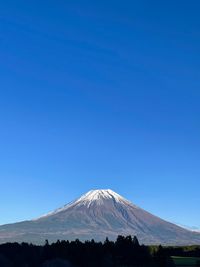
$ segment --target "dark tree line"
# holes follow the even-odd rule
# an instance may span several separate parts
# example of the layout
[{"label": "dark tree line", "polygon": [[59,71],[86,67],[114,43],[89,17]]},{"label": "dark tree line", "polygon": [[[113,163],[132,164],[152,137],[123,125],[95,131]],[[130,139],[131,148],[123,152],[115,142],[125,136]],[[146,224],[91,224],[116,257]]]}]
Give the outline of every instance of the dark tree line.
[{"label": "dark tree line", "polygon": [[170,257],[172,255],[200,256],[200,248],[196,247],[188,249],[184,248],[164,247],[161,246],[155,247],[140,245],[136,237],[126,236],[128,237],[118,236],[117,240],[114,242],[107,239],[103,242],[95,242],[94,240],[82,242],[78,240],[72,241],[58,241],[50,245],[47,240],[44,246],[38,246],[26,243],[8,243],[0,245],[0,266],[3,267],[67,267],[135,267],[166,267],[173,266],[173,263]]}]

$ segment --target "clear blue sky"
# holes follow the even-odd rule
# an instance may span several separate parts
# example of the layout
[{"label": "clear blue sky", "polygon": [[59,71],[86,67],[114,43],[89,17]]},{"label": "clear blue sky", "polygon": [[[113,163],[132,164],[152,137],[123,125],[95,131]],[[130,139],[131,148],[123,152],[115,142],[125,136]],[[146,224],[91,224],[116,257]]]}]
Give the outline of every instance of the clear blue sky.
[{"label": "clear blue sky", "polygon": [[91,189],[98,188],[111,188],[140,206],[165,219],[183,224],[200,226],[200,214],[199,210],[200,196],[200,21],[199,16],[200,4],[199,0],[189,1],[143,1],[112,1],[51,0],[45,1],[6,0],[0,2],[0,224],[36,217],[68,202]]}]

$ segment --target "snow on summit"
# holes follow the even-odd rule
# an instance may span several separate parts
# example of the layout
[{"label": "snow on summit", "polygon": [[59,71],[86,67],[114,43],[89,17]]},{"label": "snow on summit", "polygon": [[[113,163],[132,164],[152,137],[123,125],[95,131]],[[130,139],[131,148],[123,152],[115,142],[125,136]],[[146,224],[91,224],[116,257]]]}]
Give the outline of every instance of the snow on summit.
[{"label": "snow on summit", "polygon": [[109,189],[100,189],[96,190],[92,190],[82,196],[77,200],[82,201],[89,201],[89,202],[103,199],[115,199],[118,203],[120,200],[124,200],[124,198],[120,196],[120,195]]},{"label": "snow on summit", "polygon": [[118,203],[128,203],[130,202],[115,192],[110,189],[98,189],[96,190],[91,190],[85,194],[83,195],[73,203],[71,204],[74,205],[85,205],[88,207],[93,203],[97,204],[98,205],[102,205],[104,202],[104,200],[112,200]]}]

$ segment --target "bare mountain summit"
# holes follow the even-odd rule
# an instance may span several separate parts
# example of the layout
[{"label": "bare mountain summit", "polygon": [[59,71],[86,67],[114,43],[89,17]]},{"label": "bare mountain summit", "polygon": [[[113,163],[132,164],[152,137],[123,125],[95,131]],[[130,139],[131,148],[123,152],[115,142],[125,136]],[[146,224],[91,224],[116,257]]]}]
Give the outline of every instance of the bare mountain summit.
[{"label": "bare mountain summit", "polygon": [[92,239],[99,240],[105,240],[106,236],[110,239],[116,239],[117,235],[136,235],[141,243],[148,244],[166,244],[177,245],[200,244],[200,234],[185,229],[176,225],[163,220],[155,216],[136,206],[118,194],[109,189],[107,190],[92,190],[87,193],[76,200],[52,212],[30,221],[25,221],[18,223],[9,224],[0,226],[0,243],[17,241],[18,242],[24,241],[42,245],[47,238],[50,242],[64,239],[73,240],[77,238],[84,240]]}]

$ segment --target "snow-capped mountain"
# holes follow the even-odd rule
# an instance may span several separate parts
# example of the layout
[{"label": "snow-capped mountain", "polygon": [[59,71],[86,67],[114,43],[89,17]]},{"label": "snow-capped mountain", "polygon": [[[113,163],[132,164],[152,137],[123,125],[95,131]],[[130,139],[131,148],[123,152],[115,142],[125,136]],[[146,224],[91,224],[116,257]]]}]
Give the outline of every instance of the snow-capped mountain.
[{"label": "snow-capped mountain", "polygon": [[73,240],[77,238],[84,240],[92,239],[99,240],[105,240],[106,236],[110,239],[116,239],[117,235],[136,235],[141,243],[150,244],[200,244],[200,234],[190,231],[161,219],[136,206],[126,199],[109,189],[105,190],[92,190],[82,196],[76,200],[52,212],[46,214],[34,220],[0,226],[0,243],[11,241],[25,241],[39,244],[43,243],[47,238],[50,242],[64,239]]}]

